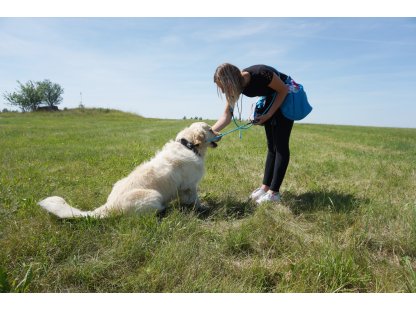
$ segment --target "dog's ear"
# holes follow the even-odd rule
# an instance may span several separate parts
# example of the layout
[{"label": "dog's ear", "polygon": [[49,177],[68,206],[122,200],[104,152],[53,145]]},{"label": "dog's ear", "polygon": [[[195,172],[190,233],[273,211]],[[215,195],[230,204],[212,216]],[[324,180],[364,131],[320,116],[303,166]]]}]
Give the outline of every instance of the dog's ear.
[{"label": "dog's ear", "polygon": [[193,134],[192,143],[197,146],[205,142],[205,132],[201,131],[198,131]]}]

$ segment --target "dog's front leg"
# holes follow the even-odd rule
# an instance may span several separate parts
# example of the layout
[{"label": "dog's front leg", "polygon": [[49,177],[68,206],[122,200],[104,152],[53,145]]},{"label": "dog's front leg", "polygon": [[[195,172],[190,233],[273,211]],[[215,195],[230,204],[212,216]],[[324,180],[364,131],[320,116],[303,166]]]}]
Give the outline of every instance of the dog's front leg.
[{"label": "dog's front leg", "polygon": [[182,189],[179,193],[180,202],[185,205],[191,205],[196,207],[196,208],[200,207],[200,202],[197,191],[197,190],[196,186],[195,188],[191,188],[183,190]]}]

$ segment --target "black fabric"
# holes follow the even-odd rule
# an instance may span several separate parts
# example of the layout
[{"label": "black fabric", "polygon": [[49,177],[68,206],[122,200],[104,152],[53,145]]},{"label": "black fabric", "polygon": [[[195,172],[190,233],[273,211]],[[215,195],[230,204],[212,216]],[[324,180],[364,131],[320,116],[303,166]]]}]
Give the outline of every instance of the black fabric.
[{"label": "black fabric", "polygon": [[269,186],[271,191],[279,192],[282,183],[288,166],[290,157],[289,140],[291,132],[294,122],[284,117],[280,109],[264,124],[267,140],[268,151],[267,155],[263,181],[263,184]]},{"label": "black fabric", "polygon": [[279,72],[274,68],[270,66],[264,65],[254,65],[242,70],[250,74],[250,80],[248,84],[241,93],[249,97],[262,96],[266,96],[270,95],[276,91],[268,87],[268,86],[272,80],[274,72],[284,83],[288,76],[285,74]]},{"label": "black fabric", "polygon": [[199,151],[198,153],[197,145],[195,145],[187,140],[183,138],[180,141],[181,144],[187,148],[192,151],[197,155],[199,156]]}]

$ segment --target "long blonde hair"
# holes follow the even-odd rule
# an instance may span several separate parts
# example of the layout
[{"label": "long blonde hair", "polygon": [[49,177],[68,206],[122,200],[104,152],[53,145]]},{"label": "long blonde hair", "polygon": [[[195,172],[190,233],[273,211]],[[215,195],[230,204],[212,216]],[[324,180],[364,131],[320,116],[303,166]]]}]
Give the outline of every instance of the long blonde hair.
[{"label": "long blonde hair", "polygon": [[[228,63],[225,63],[218,66],[214,74],[214,83],[220,83],[222,87],[226,97],[227,103],[233,108],[239,97],[243,89],[244,79],[241,73],[240,69],[233,65]],[[217,85],[217,91],[220,95],[220,89]]]}]

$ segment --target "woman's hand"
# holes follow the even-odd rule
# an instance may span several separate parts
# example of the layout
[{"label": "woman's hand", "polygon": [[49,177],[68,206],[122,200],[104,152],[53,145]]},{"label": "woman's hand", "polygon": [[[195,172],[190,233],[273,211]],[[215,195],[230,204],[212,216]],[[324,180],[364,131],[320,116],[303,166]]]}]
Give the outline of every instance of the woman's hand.
[{"label": "woman's hand", "polygon": [[253,122],[254,125],[263,125],[266,121],[270,119],[270,118],[269,114],[264,114],[266,115],[262,115],[257,117],[256,118]]},{"label": "woman's hand", "polygon": [[211,128],[211,131],[215,134],[213,135],[220,136],[221,134],[221,133],[217,131],[216,131]]}]

